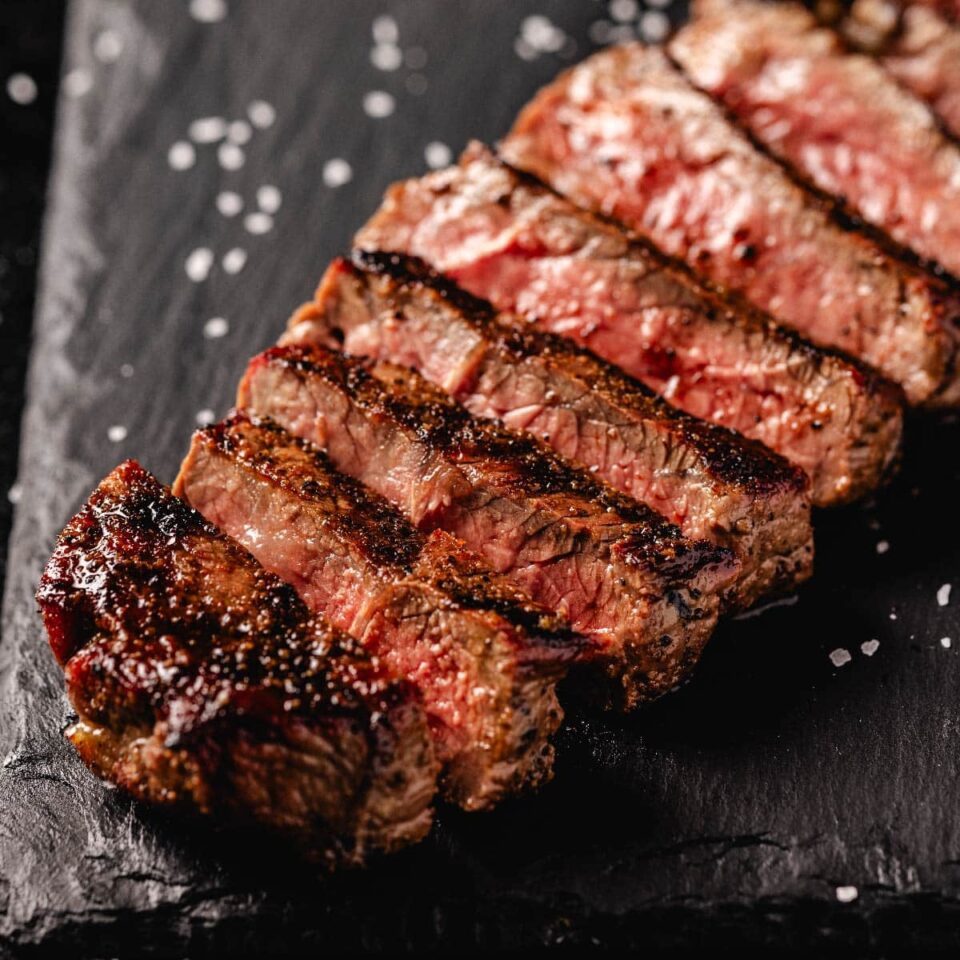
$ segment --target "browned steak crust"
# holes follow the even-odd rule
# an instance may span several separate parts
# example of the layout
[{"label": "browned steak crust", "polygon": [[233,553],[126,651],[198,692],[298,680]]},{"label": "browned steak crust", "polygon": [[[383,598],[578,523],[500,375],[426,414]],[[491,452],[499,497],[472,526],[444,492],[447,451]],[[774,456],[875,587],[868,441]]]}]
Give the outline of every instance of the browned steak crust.
[{"label": "browned steak crust", "polygon": [[67,735],[92,770],[145,801],[207,817],[212,824],[264,828],[326,863],[360,863],[377,850],[392,850],[421,838],[429,830],[437,770],[423,712],[407,684],[394,681],[349,638],[313,617],[288,586],[262,569],[244,549],[225,537],[134,462],[128,460],[105,479],[63,531],[43,575],[37,596],[53,650],[65,671],[68,695],[80,718]]},{"label": "browned steak crust", "polygon": [[692,539],[709,539],[731,549],[741,562],[741,575],[726,597],[731,606],[746,608],[766,593],[789,591],[810,574],[814,555],[806,474],[759,443],[681,413],[638,382],[567,339],[536,331],[513,314],[496,315],[489,303],[474,298],[418,260],[395,254],[356,252],[351,263],[339,260],[330,267],[314,302],[303,307],[292,319],[283,343],[342,343],[347,352],[414,368],[477,415],[497,419],[542,438],[559,453],[584,464],[603,479],[660,512]]},{"label": "browned steak crust", "polygon": [[458,166],[392,187],[379,211],[356,237],[361,246],[416,254],[501,310],[514,311],[535,326],[572,338],[667,397],[671,404],[705,420],[730,427],[760,441],[803,468],[811,476],[813,503],[823,506],[849,501],[876,487],[895,461],[902,425],[899,390],[861,364],[835,352],[817,348],[745,305],[731,305],[695,281],[688,272],[613,224],[578,208],[529,175],[518,173],[477,143],[468,146]]},{"label": "browned steak crust", "polygon": [[419,688],[445,771],[445,796],[470,810],[491,806],[509,792],[537,785],[551,776],[553,749],[548,739],[563,717],[553,688],[569,664],[593,646],[468,552],[461,542],[439,530],[426,537],[386,501],[335,469],[326,455],[271,423],[239,415],[197,432],[174,489],[212,522],[246,546],[266,568],[293,585],[308,606],[360,640],[365,648]]},{"label": "browned steak crust", "polygon": [[421,529],[443,528],[462,538],[498,571],[511,577],[538,601],[569,616],[573,627],[602,643],[612,699],[625,708],[667,690],[688,673],[715,624],[721,594],[735,578],[739,566],[729,552],[701,541],[689,541],[657,514],[560,459],[544,445],[476,418],[413,372],[383,364],[370,366],[325,348],[288,347],[271,349],[253,361],[240,387],[238,406],[257,416],[270,416],[286,429],[325,448],[335,465],[395,503]]}]

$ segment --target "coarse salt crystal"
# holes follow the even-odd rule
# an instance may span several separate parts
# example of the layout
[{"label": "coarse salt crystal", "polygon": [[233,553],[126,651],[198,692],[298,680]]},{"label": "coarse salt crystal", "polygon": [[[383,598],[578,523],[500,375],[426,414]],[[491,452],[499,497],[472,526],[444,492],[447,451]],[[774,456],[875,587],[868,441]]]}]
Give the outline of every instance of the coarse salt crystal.
[{"label": "coarse salt crystal", "polygon": [[112,63],[118,61],[123,49],[123,40],[120,34],[113,30],[105,30],[98,34],[94,41],[93,50],[95,57],[103,63]]},{"label": "coarse salt crystal", "polygon": [[222,117],[216,116],[197,118],[189,125],[188,132],[190,139],[197,143],[212,143],[221,139],[225,136],[227,128],[226,122]]},{"label": "coarse salt crystal", "polygon": [[403,56],[399,47],[393,44],[378,43],[370,50],[370,60],[373,66],[382,71],[389,72],[399,69],[403,61]]},{"label": "coarse salt crystal", "polygon": [[651,42],[657,42],[663,40],[670,31],[670,22],[667,16],[659,11],[646,11],[640,19],[640,32],[644,39]]},{"label": "coarse salt crystal", "polygon": [[221,317],[214,317],[205,322],[203,330],[204,336],[208,339],[216,339],[225,336],[229,329],[229,324],[227,320]]},{"label": "coarse salt crystal", "polygon": [[424,154],[425,160],[428,166],[433,169],[438,169],[447,166],[452,161],[452,153],[449,147],[444,143],[437,141],[432,141],[425,146]]},{"label": "coarse salt crystal", "polygon": [[879,647],[879,641],[875,639],[871,639],[862,643],[860,648],[863,654],[867,656],[873,656]]},{"label": "coarse salt crystal", "polygon": [[185,260],[185,272],[191,280],[198,283],[206,280],[214,261],[214,255],[212,249],[205,247],[194,249]]},{"label": "coarse salt crystal", "polygon": [[215,414],[213,410],[208,408],[204,408],[197,412],[195,418],[197,425],[204,426],[211,424],[215,419]]},{"label": "coarse salt crystal", "polygon": [[260,187],[257,192],[257,201],[260,209],[267,213],[271,214],[278,211],[282,202],[282,195],[280,190],[276,186],[265,184]]},{"label": "coarse salt crystal", "polygon": [[221,166],[226,170],[231,171],[240,169],[244,165],[245,159],[244,151],[234,143],[224,142],[218,149],[218,160]]},{"label": "coarse salt crystal", "polygon": [[78,98],[83,96],[92,89],[93,81],[92,75],[88,71],[81,69],[73,69],[64,76],[62,84],[62,88],[65,95],[71,98]]},{"label": "coarse salt crystal", "polygon": [[252,138],[252,127],[246,120],[237,120],[230,123],[227,132],[227,136],[231,143],[242,145],[247,143]]},{"label": "coarse salt crystal", "polygon": [[852,660],[852,657],[848,650],[841,648],[837,648],[830,653],[829,657],[835,667],[839,668]]},{"label": "coarse salt crystal", "polygon": [[20,502],[22,495],[22,485],[19,483],[15,483],[7,490],[7,498],[10,503],[15,505]]},{"label": "coarse salt crystal", "polygon": [[352,178],[352,169],[349,163],[345,160],[341,158],[334,158],[325,162],[322,172],[322,178],[325,185],[329,187],[339,187],[349,182]]},{"label": "coarse salt crystal", "polygon": [[937,592],[937,604],[942,607],[949,604],[952,586],[952,585],[948,583],[942,585]]},{"label": "coarse salt crystal", "polygon": [[952,646],[952,641],[950,637],[944,637],[940,639],[940,644],[944,649],[948,649]]},{"label": "coarse salt crystal", "polygon": [[396,20],[392,17],[388,15],[382,15],[375,18],[372,24],[372,35],[375,42],[385,44],[396,43],[399,38],[399,29]]},{"label": "coarse salt crystal", "polygon": [[107,434],[109,441],[116,443],[122,442],[127,436],[128,432],[127,427],[120,425],[113,425],[108,428]]},{"label": "coarse salt crystal", "polygon": [[218,210],[224,217],[232,217],[237,215],[243,208],[243,199],[239,194],[233,191],[222,191],[217,197],[215,202]]},{"label": "coarse salt crystal", "polygon": [[273,227],[274,222],[272,217],[268,214],[263,212],[255,212],[247,215],[244,220],[244,227],[250,233],[256,235],[261,235],[270,231]]},{"label": "coarse salt crystal", "polygon": [[168,152],[168,162],[171,168],[178,171],[182,171],[188,169],[194,165],[196,161],[196,151],[191,143],[184,141],[177,141],[170,148]]},{"label": "coarse salt crystal", "polygon": [[189,8],[190,15],[197,21],[205,23],[212,23],[220,21],[226,17],[228,10],[225,0],[191,0]]},{"label": "coarse salt crystal", "polygon": [[395,109],[395,100],[392,95],[384,91],[375,90],[367,92],[363,98],[363,108],[365,113],[372,118],[384,118],[392,114]]},{"label": "coarse salt crystal", "polygon": [[276,116],[275,108],[268,102],[261,100],[255,100],[250,103],[247,110],[248,116],[253,126],[262,129],[268,128],[275,122]]},{"label": "coarse salt crystal", "polygon": [[890,547],[889,542],[885,540],[877,541],[876,548],[876,552],[881,555],[887,553]]},{"label": "coarse salt crystal", "polygon": [[236,247],[228,251],[222,258],[222,266],[225,272],[229,274],[238,274],[244,267],[247,260],[247,252],[242,248]]},{"label": "coarse salt crystal", "polygon": [[11,100],[22,106],[28,105],[37,99],[38,91],[37,85],[33,78],[24,73],[15,73],[8,78],[7,85],[7,92]]},{"label": "coarse salt crystal", "polygon": [[858,887],[851,885],[845,885],[836,887],[835,894],[838,901],[842,903],[849,903],[855,901],[859,895]]}]

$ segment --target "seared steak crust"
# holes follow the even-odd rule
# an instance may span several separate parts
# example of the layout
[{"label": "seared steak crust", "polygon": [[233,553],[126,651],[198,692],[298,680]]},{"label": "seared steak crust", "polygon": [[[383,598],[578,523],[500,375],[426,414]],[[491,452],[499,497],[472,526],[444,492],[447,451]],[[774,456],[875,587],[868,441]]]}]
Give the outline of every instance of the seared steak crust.
[{"label": "seared steak crust", "polygon": [[844,224],[835,207],[805,189],[734,126],[708,96],[695,89],[659,48],[631,45],[603,50],[563,75],[525,107],[503,147],[507,159],[541,177],[579,203],[618,218],[719,285],[734,290],[819,343],[837,347],[862,358],[899,383],[913,404],[954,405],[960,400],[960,372],[956,368],[960,303],[957,294],[930,274],[893,257],[881,244]]},{"label": "seared steak crust", "polygon": [[824,27],[800,3],[753,0],[698,0],[694,4],[695,17],[672,41],[668,50],[694,84],[720,101],[754,138],[817,187],[845,200],[851,210],[927,260],[960,274],[960,149],[943,134],[932,112],[869,57],[847,51],[836,33]]},{"label": "seared steak crust", "polygon": [[107,477],[62,533],[40,583],[38,599],[53,650],[64,667],[68,693],[80,719],[67,733],[87,765],[142,800],[211,817],[211,822],[264,827],[328,863],[362,863],[373,850],[390,850],[421,838],[428,830],[437,770],[423,713],[406,684],[395,682],[349,638],[312,617],[290,588],[262,569],[246,551],[222,535],[131,460]]},{"label": "seared steak crust", "polygon": [[[821,350],[744,306],[733,307],[695,283],[690,274],[613,225],[572,205],[536,180],[499,161],[484,146],[474,143],[466,150],[458,166],[392,187],[379,211],[356,237],[362,248],[404,251],[421,257],[500,310],[513,311],[540,327],[573,338],[666,396],[672,404],[703,419],[729,426],[766,444],[806,470],[812,480],[813,502],[825,506],[856,498],[876,486],[894,461],[902,428],[898,390],[861,365],[831,351]],[[748,479],[729,474],[730,483]]]},{"label": "seared steak crust", "polygon": [[563,717],[553,688],[569,663],[583,654],[590,644],[466,551],[460,541],[438,530],[425,537],[394,508],[350,477],[336,471],[325,455],[270,423],[239,415],[197,432],[174,488],[208,519],[251,550],[264,567],[292,584],[310,608],[350,633],[398,675],[406,675],[420,691],[445,769],[445,795],[468,809],[488,808],[509,792],[540,783],[551,776],[553,749],[548,740]]},{"label": "seared steak crust", "polygon": [[326,449],[337,468],[352,475],[394,503],[421,529],[443,528],[456,535],[546,606],[568,615],[574,628],[594,638],[602,647],[603,670],[612,682],[607,693],[612,703],[627,709],[674,686],[691,669],[716,621],[720,593],[735,579],[738,566],[731,553],[701,541],[689,541],[657,514],[565,462],[530,437],[514,434],[491,422],[478,420],[415,373],[385,364],[370,365],[320,347],[277,347],[254,359],[240,387],[238,406],[254,415],[271,417],[287,430]]},{"label": "seared steak crust", "polygon": [[337,261],[330,267],[313,303],[305,305],[292,319],[284,343],[342,344],[349,353],[413,367],[477,415],[496,419],[539,436],[559,453],[589,465],[598,476],[657,510],[693,539],[709,539],[731,549],[741,562],[741,575],[727,597],[734,606],[747,607],[766,592],[791,589],[811,572],[813,548],[806,474],[760,444],[681,413],[634,380],[567,339],[536,331],[512,314],[497,315],[488,302],[473,297],[417,260],[394,254],[356,252],[352,263]]}]

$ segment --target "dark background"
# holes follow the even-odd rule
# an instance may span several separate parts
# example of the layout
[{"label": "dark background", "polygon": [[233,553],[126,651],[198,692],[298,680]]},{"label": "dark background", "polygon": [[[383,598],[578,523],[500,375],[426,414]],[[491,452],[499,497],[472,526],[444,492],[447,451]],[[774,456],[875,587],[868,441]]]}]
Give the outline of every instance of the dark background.
[{"label": "dark background", "polygon": [[[60,737],[68,712],[31,595],[55,534],[101,476],[128,455],[171,480],[201,411],[225,412],[247,357],[271,341],[392,180],[424,171],[426,145],[438,140],[457,152],[471,135],[494,141],[528,97],[567,63],[591,52],[610,8],[598,0],[229,0],[225,21],[201,25],[189,16],[187,0],[78,0],[70,5],[62,69],[88,71],[92,89],[60,101],[19,466],[14,462],[63,18],[58,4],[4,0],[0,10],[2,154],[0,295],[3,395],[0,483],[5,491],[17,474],[21,493],[10,543],[0,654],[0,949],[26,954],[199,956],[221,954],[530,950],[542,946],[720,954],[759,947],[800,956],[907,956],[960,950],[960,627],[957,596],[941,607],[936,591],[958,575],[960,521],[955,507],[960,431],[955,417],[911,420],[904,471],[871,503],[817,518],[818,575],[793,604],[721,626],[692,683],[629,720],[572,715],[559,736],[557,780],[541,794],[476,817],[443,809],[429,841],[366,872],[326,880],[259,847],[251,837],[224,839],[159,818],[93,780]],[[190,171],[171,171],[166,153],[198,116],[240,117],[260,97],[276,106],[276,124],[252,135],[242,170],[224,171],[207,145]],[[279,186],[284,197],[272,231],[253,237],[213,204],[221,190],[236,190],[252,210],[259,185]],[[426,63],[383,72],[370,64],[371,22],[388,10],[397,20],[405,56]],[[183,260],[199,246],[247,249],[250,262],[234,277],[216,266],[204,284],[188,280]],[[546,14],[572,42],[529,58],[516,52],[524,18]],[[6,79],[20,70],[40,85],[36,103],[18,107],[5,94]],[[378,120],[363,113],[363,94],[379,88],[395,96],[396,112]],[[323,166],[336,156],[350,161],[354,179],[339,188],[323,184]],[[105,31],[121,41],[119,56],[105,63],[94,54]],[[211,316],[229,320],[228,335],[212,341],[202,331]],[[840,648],[853,658],[838,669],[829,655]],[[842,903],[836,891],[851,884],[857,899]]]}]

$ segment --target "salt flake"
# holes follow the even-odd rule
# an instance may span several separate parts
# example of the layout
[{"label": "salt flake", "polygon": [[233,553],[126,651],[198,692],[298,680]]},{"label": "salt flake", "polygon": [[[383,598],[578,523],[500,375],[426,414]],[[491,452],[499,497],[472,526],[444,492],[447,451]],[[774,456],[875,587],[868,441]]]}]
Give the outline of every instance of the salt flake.
[{"label": "salt flake", "polygon": [[880,646],[879,641],[875,639],[863,642],[860,648],[863,654],[867,656],[873,656]]},{"label": "salt flake", "polygon": [[835,667],[839,668],[852,660],[852,657],[848,650],[841,648],[837,648],[830,653],[829,657]]},{"label": "salt flake", "polygon": [[835,895],[838,901],[842,903],[849,903],[855,901],[859,896],[859,892],[857,887],[852,885],[845,885],[836,887]]},{"label": "salt flake", "polygon": [[942,585],[937,592],[937,604],[942,607],[949,604],[952,586],[952,585],[948,583]]}]

